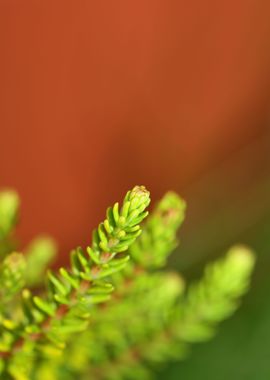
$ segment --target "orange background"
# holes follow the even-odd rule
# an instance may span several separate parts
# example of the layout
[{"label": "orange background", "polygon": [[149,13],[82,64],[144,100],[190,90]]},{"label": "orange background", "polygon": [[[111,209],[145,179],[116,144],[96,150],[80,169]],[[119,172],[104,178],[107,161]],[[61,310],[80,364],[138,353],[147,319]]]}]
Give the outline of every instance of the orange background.
[{"label": "orange background", "polygon": [[127,189],[135,184],[145,184],[152,190],[154,199],[171,187],[188,197],[187,186],[238,149],[265,132],[269,95],[269,50],[270,46],[269,1],[203,1],[155,0],[130,2],[120,1],[0,0],[0,34],[1,50],[0,73],[0,122],[1,128],[0,185],[17,188],[23,200],[20,233],[23,243],[38,232],[45,231],[56,237],[63,252],[79,243],[84,244],[89,241],[91,228],[103,217],[105,207],[122,196]]}]

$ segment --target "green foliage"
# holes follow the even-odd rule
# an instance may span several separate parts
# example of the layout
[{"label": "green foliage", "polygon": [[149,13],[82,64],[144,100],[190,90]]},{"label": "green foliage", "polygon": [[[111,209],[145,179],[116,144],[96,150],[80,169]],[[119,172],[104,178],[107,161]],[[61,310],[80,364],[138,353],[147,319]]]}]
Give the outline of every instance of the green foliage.
[{"label": "green foliage", "polygon": [[24,284],[24,276],[26,265],[25,259],[23,255],[15,252],[10,254],[5,258],[1,264],[0,271],[1,287],[0,291],[1,297],[1,307],[2,309],[6,308],[7,302],[12,300],[15,295],[23,288]]},{"label": "green foliage", "polygon": [[9,253],[15,248],[15,244],[13,240],[12,233],[17,222],[18,217],[19,199],[18,195],[12,190],[6,190],[1,192],[0,193],[0,257],[4,257],[5,255]]},{"label": "green foliage", "polygon": [[192,286],[188,290],[187,295],[182,305],[182,310],[180,316],[181,322],[178,335],[182,339],[188,342],[204,341],[211,337],[214,333],[216,324],[229,316],[236,310],[240,296],[245,293],[248,287],[251,272],[254,266],[254,256],[249,249],[243,246],[236,246],[231,249],[224,258],[214,263],[207,266],[202,280]]},{"label": "green foliage", "polygon": [[166,260],[168,256],[178,244],[176,235],[177,231],[184,219],[186,206],[185,202],[176,194],[172,192],[168,192],[159,203],[155,209],[150,215],[144,228],[144,232],[141,237],[130,248],[130,254],[134,262],[138,263],[145,268],[158,268],[163,266],[166,264]]},{"label": "green foliage", "polygon": [[[54,242],[47,237],[35,239],[22,253],[6,252],[0,268],[1,291],[0,308],[0,372],[3,379],[28,380],[70,380],[75,378],[100,380],[149,379],[155,368],[169,361],[186,357],[190,343],[206,340],[212,336],[218,323],[233,313],[239,304],[239,299],[247,290],[254,262],[254,255],[247,248],[240,246],[232,248],[225,257],[207,266],[202,280],[188,287],[178,273],[163,270],[169,255],[178,244],[177,231],[183,221],[185,212],[185,202],[174,193],[168,192],[155,208],[141,229],[140,224],[148,214],[146,209],[150,202],[149,193],[143,186],[137,186],[125,196],[121,208],[118,203],[107,209],[106,218],[93,233],[92,242],[86,249],[77,248],[72,251],[70,267],[44,273],[54,256],[56,249]],[[0,196],[0,214],[3,242],[12,233],[17,217],[17,195],[13,195],[13,202]]]},{"label": "green foliage", "polygon": [[0,239],[2,239],[8,235],[12,230],[16,222],[17,216],[17,212],[19,205],[19,199],[17,195],[14,191],[10,190],[7,190],[0,193]]},{"label": "green foliage", "polygon": [[57,248],[55,242],[51,238],[43,236],[45,237],[39,237],[33,240],[25,250],[27,265],[25,273],[25,278],[26,282],[29,287],[37,286],[42,284],[44,280],[44,275],[48,266],[53,260],[57,252]]}]

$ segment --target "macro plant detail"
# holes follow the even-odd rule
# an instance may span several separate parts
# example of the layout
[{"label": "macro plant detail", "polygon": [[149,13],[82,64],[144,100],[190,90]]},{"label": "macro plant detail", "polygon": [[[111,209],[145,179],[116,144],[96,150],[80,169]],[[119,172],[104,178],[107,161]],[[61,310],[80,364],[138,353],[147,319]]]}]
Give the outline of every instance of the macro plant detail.
[{"label": "macro plant detail", "polygon": [[224,257],[207,265],[201,279],[190,285],[186,285],[183,277],[176,272],[164,269],[170,254],[178,245],[178,230],[184,219],[186,204],[176,193],[168,192],[148,215],[147,207],[150,203],[150,195],[144,186],[135,186],[125,197],[121,205],[117,203],[107,209],[105,220],[94,230],[91,244],[86,249],[76,248],[70,253],[70,267],[53,271],[47,269],[56,253],[56,246],[49,237],[38,237],[19,253],[14,231],[18,219],[19,199],[16,193],[8,190],[0,193],[0,253],[1,257],[0,274],[1,285],[0,294],[0,373],[2,379],[28,380],[89,379],[102,380],[147,379],[152,377],[158,367],[172,360],[185,359],[192,343],[208,340],[214,335],[218,323],[229,316],[237,309],[241,296],[247,291],[255,259],[253,253],[244,246],[233,246]]}]

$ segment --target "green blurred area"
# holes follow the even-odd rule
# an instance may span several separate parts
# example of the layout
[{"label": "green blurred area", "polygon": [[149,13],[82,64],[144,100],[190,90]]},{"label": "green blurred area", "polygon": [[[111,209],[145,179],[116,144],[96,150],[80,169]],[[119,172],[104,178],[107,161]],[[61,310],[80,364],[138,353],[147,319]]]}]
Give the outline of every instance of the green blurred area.
[{"label": "green blurred area", "polygon": [[193,347],[190,357],[185,361],[173,364],[168,367],[165,372],[161,373],[161,379],[166,375],[166,379],[183,379],[187,380],[200,378],[226,380],[230,379],[257,380],[265,380],[270,378],[270,363],[269,359],[270,347],[270,304],[269,300],[270,284],[269,267],[270,269],[270,215],[267,220],[261,223],[245,237],[245,241],[255,248],[258,253],[258,258],[256,272],[254,276],[252,288],[236,315],[221,325],[218,334],[213,341],[199,345]]},{"label": "green blurred area", "polygon": [[[214,177],[208,178],[203,187],[208,195],[220,194],[220,189],[223,185],[223,200],[214,205],[212,214],[205,212],[200,222],[197,222],[198,217],[195,212],[189,224],[187,214],[187,226],[181,234],[182,244],[174,254],[170,265],[177,267],[188,281],[200,277],[204,264],[221,255],[229,246],[239,242],[249,245],[254,249],[257,255],[256,269],[252,281],[251,289],[244,299],[238,311],[231,318],[220,325],[216,337],[209,342],[193,346],[187,360],[169,364],[157,373],[157,379],[178,380],[195,380],[200,378],[208,380],[270,380],[270,304],[269,300],[270,286],[270,221],[269,172],[254,167],[255,180],[249,165],[246,169],[251,180],[243,182],[230,193],[228,183],[234,181],[232,177],[223,171],[218,178]],[[238,167],[238,173],[244,170],[244,165]],[[194,192],[200,197],[202,191]],[[221,181],[222,174],[226,180]],[[215,190],[209,190],[212,186]]]}]

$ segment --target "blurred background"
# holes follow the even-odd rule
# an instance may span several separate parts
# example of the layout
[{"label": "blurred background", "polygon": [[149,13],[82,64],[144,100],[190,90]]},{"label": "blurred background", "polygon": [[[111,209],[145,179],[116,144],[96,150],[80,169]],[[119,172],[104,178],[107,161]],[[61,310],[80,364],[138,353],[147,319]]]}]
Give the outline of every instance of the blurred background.
[{"label": "blurred background", "polygon": [[67,262],[69,249],[79,244],[85,245],[89,242],[91,230],[103,216],[106,207],[123,196],[127,189],[137,184],[145,184],[151,191],[154,202],[169,188],[178,192],[188,201],[187,219],[181,233],[181,246],[172,259],[170,265],[182,271],[189,280],[200,276],[204,263],[221,254],[232,244],[238,242],[249,244],[258,252],[258,261],[252,289],[238,313],[221,327],[220,333],[212,342],[195,347],[192,355],[186,362],[170,365],[167,379],[217,379],[266,380],[270,375],[270,305],[268,298],[270,287],[270,113],[270,4],[268,0],[208,1],[154,0],[131,2],[124,1],[0,0],[0,129],[1,133],[0,168],[0,187],[16,187],[23,201],[19,234],[23,245],[39,232],[45,232],[55,237],[59,244],[61,262]]}]

